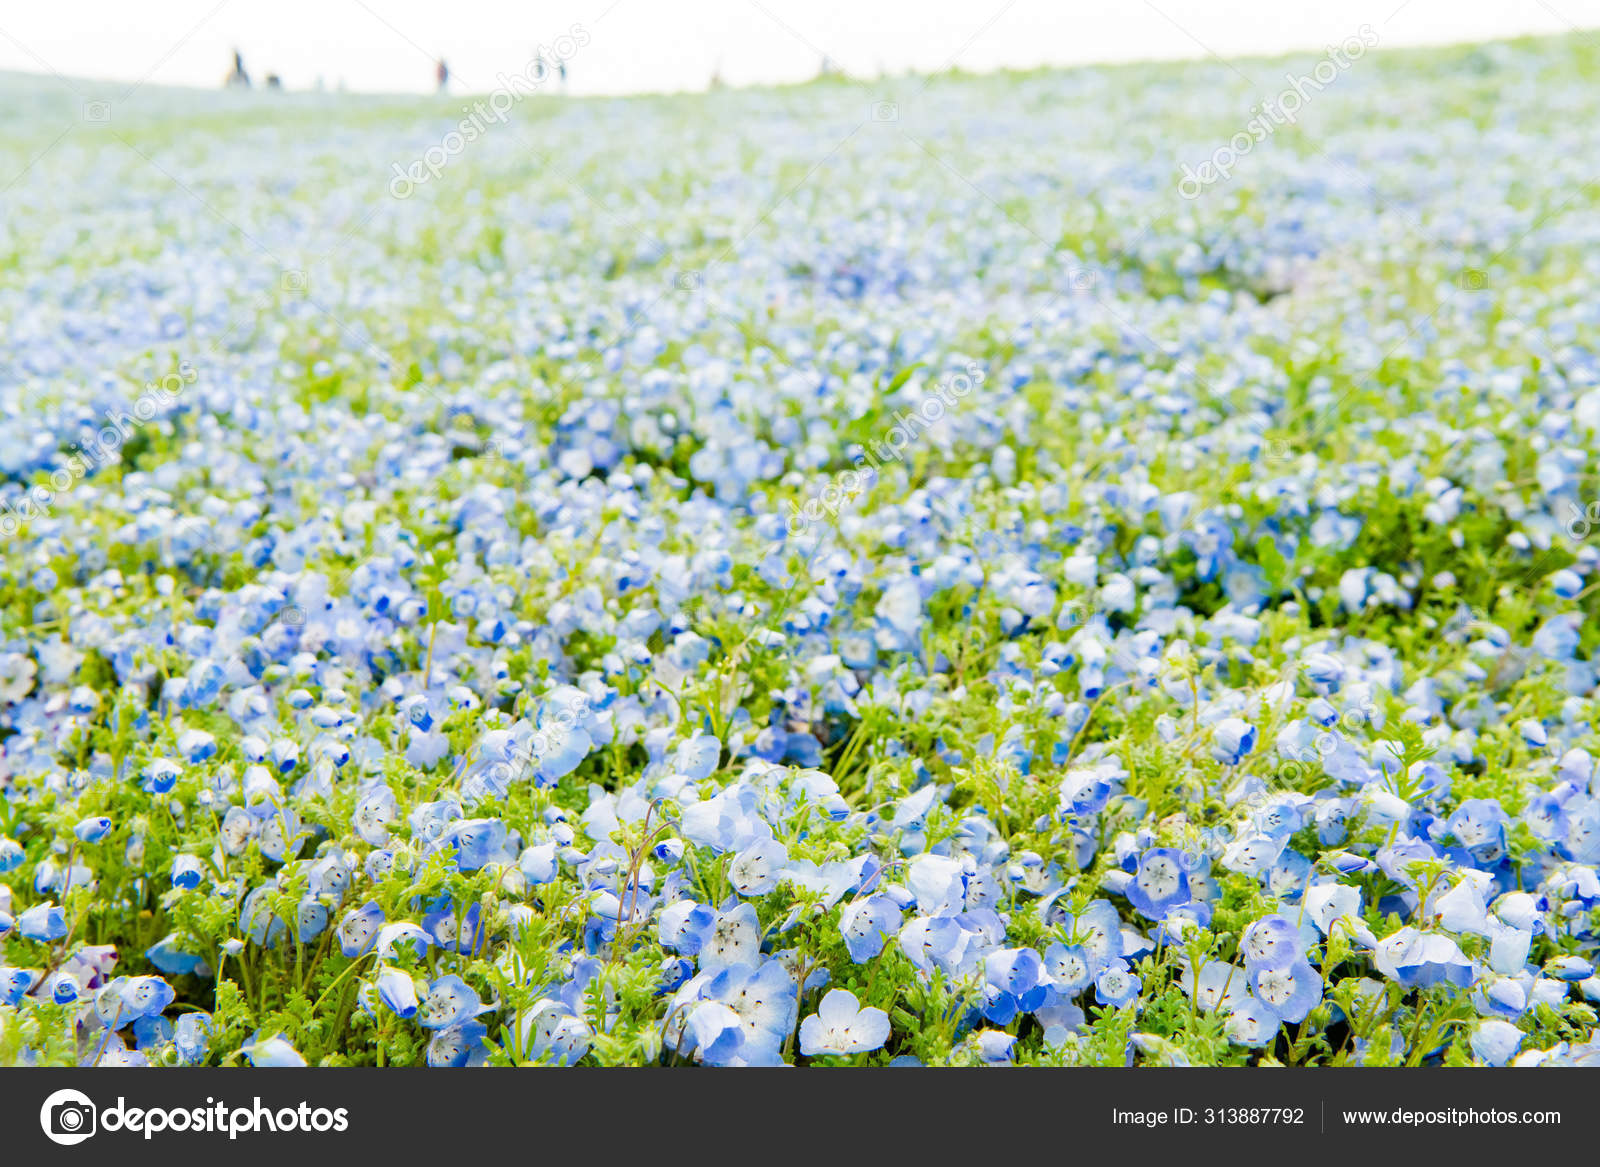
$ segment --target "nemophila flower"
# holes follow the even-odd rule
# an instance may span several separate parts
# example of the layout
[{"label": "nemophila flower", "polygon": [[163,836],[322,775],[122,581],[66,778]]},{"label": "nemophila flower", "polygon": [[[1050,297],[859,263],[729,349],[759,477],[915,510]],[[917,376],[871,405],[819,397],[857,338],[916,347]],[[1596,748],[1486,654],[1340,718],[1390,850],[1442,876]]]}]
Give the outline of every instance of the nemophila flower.
[{"label": "nemophila flower", "polygon": [[1474,1055],[1488,1066],[1505,1066],[1518,1051],[1524,1039],[1524,1034],[1515,1026],[1504,1020],[1490,1019],[1478,1022],[1471,1032],[1469,1043]]},{"label": "nemophila flower", "polygon": [[398,818],[396,797],[388,787],[380,786],[363,797],[356,807],[352,821],[357,834],[366,842],[378,847],[386,846],[390,838],[390,827]]},{"label": "nemophila flower", "polygon": [[1059,993],[1070,996],[1080,992],[1094,982],[1095,976],[1101,965],[1085,948],[1057,943],[1048,947],[1042,957],[1044,971],[1053,986]]},{"label": "nemophila flower", "polygon": [[422,928],[407,921],[385,923],[379,928],[374,950],[379,958],[385,960],[394,959],[404,949],[408,949],[420,959],[433,942],[433,936]]},{"label": "nemophila flower", "polygon": [[338,939],[342,953],[347,957],[353,958],[363,954],[374,945],[385,922],[384,914],[376,902],[370,901],[360,908],[346,913],[338,926]]},{"label": "nemophila flower", "polygon": [[1142,980],[1125,967],[1114,966],[1103,969],[1097,976],[1095,982],[1095,1000],[1100,1004],[1110,1007],[1119,1008],[1131,1002],[1137,995],[1142,986]]},{"label": "nemophila flower", "polygon": [[710,906],[686,900],[680,900],[662,909],[658,924],[658,937],[661,944],[668,949],[690,956],[697,954],[711,937],[717,922],[717,913]]},{"label": "nemophila flower", "polygon": [[997,1024],[1006,1025],[1019,1013],[1031,1012],[1046,1002],[1051,987],[1042,960],[1033,949],[997,949],[984,956],[985,992],[984,1015]]},{"label": "nemophila flower", "polygon": [[742,896],[754,897],[764,895],[776,888],[788,861],[788,850],[781,842],[770,839],[755,842],[735,855],[728,868],[728,878],[735,891]]},{"label": "nemophila flower", "polygon": [[1230,1040],[1246,1046],[1259,1047],[1268,1045],[1275,1039],[1281,1024],[1281,1018],[1270,1005],[1253,996],[1246,995],[1235,1002],[1230,1011],[1226,1031]]},{"label": "nemophila flower", "polygon": [[1447,984],[1462,988],[1470,987],[1475,977],[1472,962],[1464,955],[1456,942],[1444,934],[1422,932],[1409,925],[1381,941],[1374,952],[1373,965],[1386,976],[1409,988],[1424,988],[1439,984]]},{"label": "nemophila flower", "polygon": [[26,860],[26,855],[22,847],[14,840],[8,838],[0,837],[0,874],[14,870],[22,865]]},{"label": "nemophila flower", "polygon": [[760,926],[754,907],[745,903],[719,914],[708,936],[703,939],[699,952],[700,967],[706,971],[739,964],[754,964],[758,958],[762,937]]},{"label": "nemophila flower", "polygon": [[1190,898],[1187,874],[1178,850],[1170,848],[1154,848],[1145,851],[1139,856],[1138,867],[1124,894],[1139,913],[1149,919],[1156,920],[1164,918],[1168,912],[1187,903]]},{"label": "nemophila flower", "polygon": [[90,844],[99,842],[109,834],[113,826],[111,818],[104,816],[95,816],[78,821],[73,828],[73,833],[80,841]]},{"label": "nemophila flower", "polygon": [[0,966],[0,1002],[13,1007],[17,1006],[39,978],[40,974],[36,971]]},{"label": "nemophila flower", "polygon": [[173,887],[182,890],[192,890],[198,887],[204,874],[201,860],[197,856],[187,855],[174,856],[171,869],[171,880]]},{"label": "nemophila flower", "polygon": [[54,903],[47,901],[26,909],[16,917],[16,932],[24,938],[40,942],[52,942],[67,935],[68,925],[62,909]]},{"label": "nemophila flower", "polygon": [[677,746],[673,761],[673,768],[692,781],[700,781],[708,777],[716,770],[723,744],[714,736],[698,734]]},{"label": "nemophila flower", "polygon": [[862,1008],[855,995],[845,990],[835,989],[824,995],[816,1013],[803,1019],[799,1030],[800,1050],[806,1056],[838,1055],[845,1056],[871,1051],[882,1047],[889,1037],[891,1025],[887,1013],[875,1007]]},{"label": "nemophila flower", "polygon": [[522,1039],[528,1060],[542,1065],[573,1066],[589,1052],[594,1036],[593,1030],[565,1004],[547,999],[539,1002],[523,1018]]},{"label": "nemophila flower", "polygon": [[981,1061],[988,1065],[1006,1065],[1012,1061],[1017,1038],[1003,1030],[985,1029],[974,1035],[973,1040]]},{"label": "nemophila flower", "polygon": [[63,972],[54,975],[46,979],[45,984],[49,991],[50,999],[57,1004],[71,1004],[81,997],[81,987],[76,978],[69,974]]},{"label": "nemophila flower", "polygon": [[499,819],[457,820],[451,824],[443,840],[455,847],[458,868],[462,871],[476,871],[491,862],[505,860],[504,851],[507,832],[504,822]]},{"label": "nemophila flower", "polygon": [[1248,974],[1248,986],[1254,996],[1267,1005],[1281,1020],[1295,1023],[1303,1021],[1312,1008],[1321,1000],[1323,993],[1320,975],[1306,960],[1300,959],[1285,968],[1256,967]]},{"label": "nemophila flower", "polygon": [[1281,916],[1271,915],[1253,921],[1242,934],[1239,949],[1248,969],[1280,970],[1287,968],[1300,959],[1304,951],[1299,929],[1290,921]]},{"label": "nemophila flower", "polygon": [[1186,964],[1180,979],[1180,985],[1186,995],[1199,1007],[1206,1010],[1230,1010],[1248,995],[1249,978],[1238,966],[1215,960],[1204,962],[1197,976]]},{"label": "nemophila flower", "polygon": [[1237,765],[1245,756],[1253,751],[1257,740],[1257,729],[1239,718],[1228,717],[1221,720],[1212,729],[1212,757],[1225,765]]},{"label": "nemophila flower", "polygon": [[902,912],[892,897],[885,895],[874,895],[845,904],[840,911],[839,926],[847,950],[853,963],[864,963],[878,956],[883,950],[887,942],[899,932],[903,919]]},{"label": "nemophila flower", "polygon": [[185,945],[194,943],[181,933],[173,932],[145,950],[145,958],[160,971],[167,976],[210,975],[210,970],[204,958],[199,954],[186,950]]},{"label": "nemophila flower", "polygon": [[172,1041],[180,1062],[185,1065],[199,1065],[207,1058],[214,1027],[210,1014],[195,1012],[185,1012],[178,1017],[173,1026]]},{"label": "nemophila flower", "polygon": [[376,980],[377,995],[384,1005],[402,1019],[409,1019],[418,1012],[419,1004],[413,980],[410,975],[392,967],[383,967],[378,973]]},{"label": "nemophila flower", "polygon": [[258,1030],[241,1046],[241,1050],[255,1068],[305,1067],[306,1059],[279,1033],[264,1038]]},{"label": "nemophila flower", "polygon": [[419,1003],[417,1013],[418,1023],[427,1029],[440,1030],[460,1025],[477,1016],[483,1007],[476,993],[457,976],[449,973],[430,982],[426,996]]},{"label": "nemophila flower", "polygon": [[1080,947],[1097,966],[1095,971],[1121,959],[1125,954],[1121,920],[1114,906],[1108,900],[1093,900],[1077,915],[1063,915],[1057,926],[1072,945]]}]

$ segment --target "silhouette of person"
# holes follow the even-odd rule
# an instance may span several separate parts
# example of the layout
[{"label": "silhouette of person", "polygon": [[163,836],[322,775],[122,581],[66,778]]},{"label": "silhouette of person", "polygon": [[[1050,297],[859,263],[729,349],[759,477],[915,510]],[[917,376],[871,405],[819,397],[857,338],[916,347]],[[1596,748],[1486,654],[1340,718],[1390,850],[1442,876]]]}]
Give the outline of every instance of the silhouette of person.
[{"label": "silhouette of person", "polygon": [[437,88],[441,93],[447,90],[449,79],[449,71],[446,63],[442,58],[437,61],[436,74]]},{"label": "silhouette of person", "polygon": [[224,82],[227,86],[250,87],[250,80],[244,68],[240,51],[235,49],[233,53],[233,69]]}]

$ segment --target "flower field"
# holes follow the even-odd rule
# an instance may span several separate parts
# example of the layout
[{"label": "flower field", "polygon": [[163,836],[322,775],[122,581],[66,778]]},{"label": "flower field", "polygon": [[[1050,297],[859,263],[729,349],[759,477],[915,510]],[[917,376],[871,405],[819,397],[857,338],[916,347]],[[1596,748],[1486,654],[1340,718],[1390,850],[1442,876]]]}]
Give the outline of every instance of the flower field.
[{"label": "flower field", "polygon": [[630,99],[529,98],[465,136],[464,99],[146,90],[86,96],[50,78],[0,78],[0,662],[0,1065],[883,1066],[1600,1064],[1600,739],[1594,730],[1600,546],[1600,49],[1580,36],[1469,48],[924,78]]}]

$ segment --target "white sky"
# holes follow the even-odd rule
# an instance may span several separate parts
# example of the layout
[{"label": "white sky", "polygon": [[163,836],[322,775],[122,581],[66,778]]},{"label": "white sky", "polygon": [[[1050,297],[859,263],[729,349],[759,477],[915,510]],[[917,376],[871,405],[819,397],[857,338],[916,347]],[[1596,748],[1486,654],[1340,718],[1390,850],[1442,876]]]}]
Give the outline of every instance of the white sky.
[{"label": "white sky", "polygon": [[575,23],[585,26],[591,41],[570,60],[569,91],[582,94],[703,89],[716,68],[730,84],[796,81],[813,76],[824,51],[855,77],[941,69],[953,62],[970,71],[1055,64],[1319,50],[1370,23],[1384,46],[1486,40],[1515,35],[1600,29],[1600,0],[1224,0],[699,0],[5,0],[0,5],[0,69],[164,85],[218,85],[237,45],[256,83],[273,71],[292,89],[343,82],[354,91],[427,91],[433,86],[433,56],[444,55],[462,92],[493,90],[497,73],[523,70],[538,44],[548,44]]}]

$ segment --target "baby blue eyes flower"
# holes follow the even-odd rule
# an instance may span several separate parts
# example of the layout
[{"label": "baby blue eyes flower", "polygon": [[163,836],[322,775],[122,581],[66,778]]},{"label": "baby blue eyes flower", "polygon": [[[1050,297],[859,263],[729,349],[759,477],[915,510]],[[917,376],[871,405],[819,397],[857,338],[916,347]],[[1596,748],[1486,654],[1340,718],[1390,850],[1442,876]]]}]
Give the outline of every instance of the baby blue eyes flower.
[{"label": "baby blue eyes flower", "polygon": [[1142,980],[1123,967],[1109,967],[1100,972],[1095,982],[1095,998],[1098,1003],[1110,1007],[1119,1008],[1127,1004],[1137,996],[1142,986]]},{"label": "baby blue eyes flower", "polygon": [[370,901],[360,908],[348,912],[341,921],[338,928],[338,938],[342,953],[347,957],[357,957],[369,950],[375,942],[385,922],[384,914],[376,902]]},{"label": "baby blue eyes flower", "polygon": [[675,770],[693,781],[702,781],[710,776],[718,767],[723,743],[712,735],[696,735],[678,746],[674,756],[673,765]]},{"label": "baby blue eyes flower", "polygon": [[112,829],[112,821],[109,817],[100,816],[82,819],[73,828],[74,835],[82,842],[92,844],[101,841]]},{"label": "baby blue eyes flower", "polygon": [[476,993],[456,975],[446,975],[431,982],[426,996],[418,1006],[418,1022],[426,1029],[440,1030],[459,1025],[477,1016],[482,1010],[482,1004]]},{"label": "baby blue eyes flower", "polygon": [[303,1067],[307,1064],[304,1057],[279,1033],[263,1039],[258,1030],[241,1048],[254,1067],[265,1068]]},{"label": "baby blue eyes flower", "polygon": [[897,904],[887,895],[875,895],[846,904],[841,908],[839,924],[846,948],[853,963],[862,964],[878,956],[883,950],[887,941],[897,935],[902,923],[902,913]]},{"label": "baby blue eyes flower", "polygon": [[503,860],[507,830],[504,822],[498,819],[458,820],[452,824],[445,838],[457,848],[457,865],[462,872],[478,870],[490,862]]},{"label": "baby blue eyes flower", "polygon": [[710,906],[683,900],[670,905],[661,912],[658,928],[658,940],[665,947],[688,956],[697,955],[711,937],[717,922],[717,914]]},{"label": "baby blue eyes flower", "polygon": [[980,1059],[987,1065],[995,1066],[1009,1064],[1012,1058],[1016,1041],[1016,1037],[1003,1030],[985,1029],[975,1035],[974,1040]]},{"label": "baby blue eyes flower", "polygon": [[1271,915],[1254,921],[1245,929],[1240,942],[1240,950],[1249,969],[1285,969],[1301,958],[1303,951],[1302,937],[1295,924],[1281,916]]},{"label": "baby blue eyes flower", "polygon": [[26,861],[26,855],[22,847],[15,841],[8,838],[0,837],[0,874],[14,870]]},{"label": "baby blue eyes flower", "polygon": [[171,869],[171,880],[173,887],[182,890],[193,890],[199,886],[203,873],[202,861],[195,855],[179,855],[174,858]]},{"label": "baby blue eyes flower", "polygon": [[751,897],[761,896],[775,890],[788,861],[788,852],[783,844],[773,839],[765,839],[755,843],[735,855],[728,869],[728,877],[735,891],[742,896]]},{"label": "baby blue eyes flower", "polygon": [[186,1012],[179,1017],[173,1027],[173,1044],[180,1059],[184,1065],[199,1065],[207,1055],[214,1025],[209,1014],[194,1012]]},{"label": "baby blue eyes flower", "polygon": [[216,754],[216,743],[212,735],[202,730],[188,730],[180,735],[177,743],[179,751],[190,764],[197,764]]},{"label": "baby blue eyes flower", "polygon": [[754,964],[758,959],[761,940],[761,929],[753,904],[742,903],[729,911],[720,913],[700,951],[700,964],[702,969],[709,970],[735,964]]},{"label": "baby blue eyes flower", "polygon": [[546,999],[538,1003],[522,1020],[522,1037],[528,1060],[540,1065],[572,1066],[582,1059],[590,1049],[594,1035],[590,1027],[563,1003]]},{"label": "baby blue eyes flower", "polygon": [[1514,1025],[1502,1019],[1481,1020],[1474,1028],[1469,1039],[1469,1044],[1475,1056],[1489,1066],[1505,1066],[1521,1047],[1525,1034]]},{"label": "baby blue eyes flower", "polygon": [[1255,996],[1273,1010],[1281,1020],[1296,1023],[1303,1021],[1310,1011],[1322,999],[1322,983],[1319,975],[1306,960],[1300,959],[1286,968],[1278,969],[1257,967],[1249,973],[1249,985]]},{"label": "baby blue eyes flower", "polygon": [[1476,975],[1472,962],[1463,953],[1455,941],[1440,933],[1426,933],[1408,925],[1382,941],[1374,952],[1373,963],[1384,974],[1407,988],[1423,988],[1447,983],[1461,989],[1470,987]]},{"label": "baby blue eyes flower", "polygon": [[67,934],[68,927],[62,908],[48,901],[24,910],[17,918],[16,931],[22,936],[33,941],[48,942],[60,939]]},{"label": "baby blue eyes flower", "polygon": [[378,847],[387,846],[390,836],[389,826],[398,818],[396,797],[388,787],[383,786],[366,795],[357,805],[352,820],[357,834],[366,842]]},{"label": "baby blue eyes flower", "polygon": [[1042,957],[1045,971],[1055,988],[1061,993],[1069,996],[1076,995],[1092,983],[1100,965],[1082,946],[1067,946],[1057,942],[1048,948]]},{"label": "baby blue eyes flower", "polygon": [[17,1006],[38,978],[39,974],[34,971],[0,966],[0,1002],[13,1007]]},{"label": "baby blue eyes flower", "polygon": [[1186,870],[1179,851],[1171,848],[1156,848],[1145,851],[1140,857],[1138,867],[1124,894],[1139,913],[1152,921],[1163,919],[1167,913],[1188,903],[1190,894]]},{"label": "baby blue eyes flower", "polygon": [[1238,718],[1228,717],[1218,722],[1213,729],[1212,758],[1225,765],[1236,765],[1255,748],[1258,733],[1254,726]]},{"label": "baby blue eyes flower", "polygon": [[459,1025],[437,1032],[430,1041],[426,1055],[427,1065],[436,1068],[457,1068],[468,1065],[475,1057],[483,1053],[483,1040],[487,1033],[487,1026],[475,1021],[467,1021]]},{"label": "baby blue eyes flower", "polygon": [[378,996],[385,1006],[401,1018],[408,1019],[417,1014],[419,1006],[412,976],[392,967],[385,967],[379,972],[376,983]]},{"label": "baby blue eyes flower", "polygon": [[835,1055],[844,1056],[880,1049],[888,1039],[891,1026],[887,1013],[875,1007],[862,1008],[857,998],[847,990],[835,989],[824,995],[816,1014],[803,1019],[799,1032],[801,1053],[807,1056]]},{"label": "baby blue eyes flower", "polygon": [[422,928],[409,922],[402,921],[382,925],[378,932],[375,950],[378,957],[384,960],[396,958],[402,945],[407,945],[416,957],[421,958],[432,943],[433,937]]},{"label": "baby blue eyes flower", "polygon": [[1232,1041],[1248,1046],[1261,1047],[1270,1044],[1277,1035],[1281,1021],[1275,1010],[1258,998],[1251,996],[1245,996],[1232,1007],[1226,1029],[1229,1037]]},{"label": "baby blue eyes flower", "polygon": [[69,1004],[79,999],[81,992],[79,984],[70,974],[60,973],[50,978],[51,999],[57,1004]]}]

